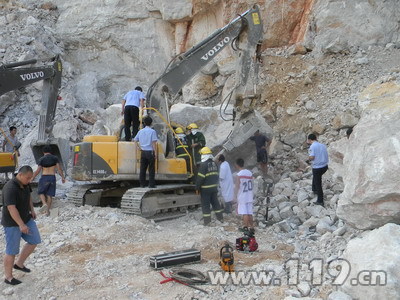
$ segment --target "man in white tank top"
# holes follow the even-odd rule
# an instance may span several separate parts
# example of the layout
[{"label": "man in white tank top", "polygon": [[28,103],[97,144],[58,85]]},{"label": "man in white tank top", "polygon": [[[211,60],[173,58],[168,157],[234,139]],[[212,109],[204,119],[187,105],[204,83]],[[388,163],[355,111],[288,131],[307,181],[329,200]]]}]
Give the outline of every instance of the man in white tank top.
[{"label": "man in white tank top", "polygon": [[236,178],[235,183],[235,197],[237,201],[238,205],[238,215],[242,215],[243,221],[243,226],[248,228],[254,231],[253,218],[253,200],[254,196],[253,191],[253,176],[252,172],[244,168],[244,160],[240,158],[236,160],[236,167],[239,171]]}]

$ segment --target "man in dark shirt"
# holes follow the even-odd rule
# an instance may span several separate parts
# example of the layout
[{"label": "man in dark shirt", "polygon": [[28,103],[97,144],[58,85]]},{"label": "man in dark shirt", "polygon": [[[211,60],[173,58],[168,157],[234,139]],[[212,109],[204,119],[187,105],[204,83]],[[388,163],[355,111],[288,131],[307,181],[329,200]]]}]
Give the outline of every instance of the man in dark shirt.
[{"label": "man in dark shirt", "polygon": [[[15,178],[7,182],[3,188],[2,198],[3,204],[1,225],[3,225],[5,234],[6,248],[4,259],[4,265],[5,283],[12,285],[16,285],[21,283],[21,281],[13,277],[12,270],[13,268],[27,273],[31,271],[24,266],[25,261],[41,241],[40,235],[38,229],[34,220],[36,217],[31,197],[31,189],[29,185],[33,176],[33,169],[29,166],[22,166]],[[27,242],[24,246],[15,263],[15,256],[19,253],[20,247],[20,239],[22,238]]]},{"label": "man in dark shirt", "polygon": [[257,162],[261,163],[260,164],[260,167],[264,177],[267,175],[268,169],[268,158],[267,149],[269,146],[271,142],[266,136],[262,134],[261,134],[258,129],[251,138],[250,136],[250,140],[254,141],[256,145],[257,158]]},{"label": "man in dark shirt", "polygon": [[38,165],[38,169],[34,172],[32,180],[42,171],[42,175],[39,181],[38,188],[38,193],[43,205],[41,209],[42,211],[46,211],[46,215],[50,215],[50,211],[52,203],[53,197],[55,196],[56,188],[56,179],[55,174],[57,170],[62,178],[62,183],[65,183],[65,178],[57,156],[51,154],[51,147],[47,145],[43,147],[44,156],[39,159]]},{"label": "man in dark shirt", "polygon": [[206,146],[206,141],[205,137],[202,132],[199,131],[198,128],[197,124],[193,123],[192,123],[187,126],[187,140],[189,149],[192,149],[188,152],[192,155],[192,160],[196,171],[199,167],[201,162],[201,155],[199,152],[202,148]]},{"label": "man in dark shirt", "polygon": [[207,147],[203,147],[200,151],[201,157],[201,163],[199,167],[196,182],[196,191],[200,192],[204,225],[208,225],[211,221],[211,213],[210,204],[214,211],[217,218],[220,222],[223,222],[223,211],[218,200],[218,192],[219,178],[218,167],[214,161],[211,149]]}]

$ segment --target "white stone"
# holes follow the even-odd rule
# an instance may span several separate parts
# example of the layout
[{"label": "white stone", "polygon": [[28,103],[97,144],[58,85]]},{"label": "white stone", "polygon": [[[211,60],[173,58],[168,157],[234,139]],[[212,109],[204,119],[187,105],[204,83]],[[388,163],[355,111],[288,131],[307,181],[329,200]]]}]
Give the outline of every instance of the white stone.
[{"label": "white stone", "polygon": [[199,130],[205,135],[206,139],[206,145],[211,148],[221,144],[226,138],[229,133],[232,129],[232,122],[222,120],[219,115],[219,107],[212,108],[208,107],[200,107],[187,104],[176,104],[171,107],[170,114],[170,120],[185,127],[191,123],[195,123],[199,126]]},{"label": "white stone", "polygon": [[311,288],[309,283],[307,282],[300,282],[297,286],[297,288],[300,292],[302,297],[305,297],[309,295],[311,291]]},{"label": "white stone", "polygon": [[167,0],[160,0],[161,6],[161,11],[163,19],[171,21],[172,20],[178,20],[187,18],[192,16],[192,12],[193,6],[191,1],[187,0],[178,0],[174,1],[173,5],[171,5],[171,2]]},{"label": "white stone", "polygon": [[345,234],[343,233],[346,233],[347,229],[346,226],[341,226],[343,227],[340,227],[333,232],[333,234],[337,236],[341,236]]},{"label": "white stone", "polygon": [[224,59],[222,59],[217,62],[218,69],[220,74],[224,76],[228,76],[235,73],[236,69],[236,64],[237,62],[235,57],[231,56]]},{"label": "white stone", "polygon": [[[350,270],[347,266],[345,270],[349,276],[341,287],[342,290],[353,298],[364,299],[400,299],[400,278],[397,273],[400,267],[400,258],[398,254],[400,250],[400,226],[390,223],[372,231],[366,233],[361,237],[350,240],[343,254],[343,258],[347,260],[350,265]],[[378,276],[380,276],[380,283],[376,280],[379,280]]]},{"label": "white stone", "polygon": [[10,296],[14,294],[14,292],[15,292],[13,287],[7,287],[9,288],[5,288],[2,292],[2,294],[6,296]]},{"label": "white stone", "polygon": [[332,291],[334,292],[330,293],[327,299],[328,300],[352,300],[352,297],[351,297],[345,293],[341,291]]},{"label": "white stone", "polygon": [[[311,28],[307,31],[304,44],[312,48],[323,52],[338,53],[348,50],[352,48],[367,47],[373,44],[378,44],[383,46],[390,42],[395,42],[394,36],[396,31],[399,12],[396,5],[398,4],[396,0],[392,0],[388,2],[377,2],[372,3],[368,1],[352,1],[344,3],[340,2],[319,2],[313,7],[314,21]],[[332,28],[331,24],[340,24]],[[368,24],[364,24],[366,19],[369,19]],[[341,26],[345,24],[348,26]]]},{"label": "white stone", "polygon": [[189,82],[182,88],[184,102],[186,103],[195,104],[199,101],[207,99],[213,96],[217,93],[217,89],[212,79],[211,75],[198,74]]},{"label": "white stone", "polygon": [[398,134],[400,127],[400,103],[398,99],[400,92],[400,84],[394,83],[376,83],[366,88],[360,97],[360,106],[363,110],[361,118],[350,137],[348,145],[348,149],[345,153],[343,161],[344,170],[343,175],[344,189],[338,202],[337,215],[351,225],[360,229],[369,229],[378,227],[390,222],[400,223],[400,182],[395,175],[400,168],[400,139]]},{"label": "white stone", "polygon": [[317,106],[315,102],[311,100],[308,100],[305,105],[306,110],[309,111],[315,111],[317,108]]},{"label": "white stone", "polygon": [[320,219],[317,225],[316,226],[316,231],[320,234],[322,235],[327,232],[333,232],[334,230],[335,229],[331,227],[331,221],[329,217],[325,217],[321,219]]}]

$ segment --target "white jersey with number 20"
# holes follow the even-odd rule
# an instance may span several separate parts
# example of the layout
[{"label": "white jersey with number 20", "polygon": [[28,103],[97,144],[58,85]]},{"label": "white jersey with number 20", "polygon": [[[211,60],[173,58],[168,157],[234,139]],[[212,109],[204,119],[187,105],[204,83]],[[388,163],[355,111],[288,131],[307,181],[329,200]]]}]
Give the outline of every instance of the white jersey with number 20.
[{"label": "white jersey with number 20", "polygon": [[237,198],[238,198],[238,203],[249,203],[253,202],[253,177],[252,172],[246,169],[243,169],[237,173],[237,177],[238,176],[240,181],[240,185]]}]

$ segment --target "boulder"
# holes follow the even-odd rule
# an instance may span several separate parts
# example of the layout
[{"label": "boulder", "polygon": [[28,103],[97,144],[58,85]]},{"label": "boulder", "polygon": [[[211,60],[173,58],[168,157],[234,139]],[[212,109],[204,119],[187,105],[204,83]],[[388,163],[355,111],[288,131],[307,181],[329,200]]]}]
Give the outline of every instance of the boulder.
[{"label": "boulder", "polygon": [[69,141],[77,142],[78,140],[77,130],[78,124],[78,120],[74,119],[70,119],[72,120],[64,121],[60,121],[56,123],[55,124],[53,128],[53,134],[55,138],[60,138]]},{"label": "boulder", "polygon": [[282,139],[284,143],[289,145],[293,147],[298,147],[303,144],[306,140],[306,134],[303,132],[297,131],[299,132],[291,132],[283,136]]},{"label": "boulder", "polygon": [[332,121],[332,128],[338,130],[340,129],[352,127],[356,125],[358,121],[358,118],[354,116],[351,113],[346,112],[336,115]]},{"label": "boulder", "polygon": [[219,73],[224,76],[228,76],[235,73],[236,69],[236,65],[237,61],[235,57],[231,56],[224,59],[222,59],[217,62]]},{"label": "boulder", "polygon": [[123,125],[123,117],[121,114],[122,107],[121,104],[115,104],[110,106],[106,109],[101,112],[100,116],[94,125],[92,130],[91,135],[115,135],[119,136],[121,129]]},{"label": "boulder", "polygon": [[206,75],[201,73],[192,78],[192,80],[185,85],[182,90],[183,96],[184,103],[195,104],[199,101],[205,100],[215,95],[218,91],[214,83],[211,75]]},{"label": "boulder", "polygon": [[350,240],[343,254],[342,258],[346,260],[343,277],[348,276],[341,287],[341,290],[355,299],[400,299],[400,277],[398,271],[400,267],[400,258],[398,254],[400,250],[400,226],[391,223],[370,232],[366,232],[363,236]]},{"label": "boulder", "polygon": [[0,96],[0,114],[3,114],[4,110],[5,112],[9,106],[13,104],[15,100],[15,96],[14,92],[10,92],[8,93]]},{"label": "boulder", "polygon": [[379,227],[389,222],[400,223],[400,182],[396,175],[400,167],[400,139],[398,134],[400,126],[400,104],[398,100],[400,95],[400,85],[394,82],[388,82],[381,84],[376,83],[368,87],[360,96],[360,107],[364,108],[359,123],[354,128],[353,132],[348,141],[348,147],[343,160],[344,169],[343,174],[344,189],[338,202],[337,215],[352,226],[361,229],[370,229]]},{"label": "boulder", "polygon": [[400,16],[400,10],[397,0],[391,0],[383,2],[379,1],[373,1],[362,0],[358,1],[348,1],[344,2],[332,1],[317,1],[313,8],[313,17],[306,32],[304,44],[309,48],[327,53],[337,53],[347,51],[353,47],[361,47],[366,48],[370,45],[374,44],[385,45],[390,42],[397,42],[399,27],[398,20]]},{"label": "boulder", "polygon": [[214,108],[208,107],[200,107],[187,104],[176,104],[171,107],[170,114],[170,121],[181,125],[185,127],[191,123],[195,123],[199,126],[199,130],[205,135],[207,146],[211,148],[221,144],[226,138],[229,133],[232,129],[232,121],[223,121],[219,115],[219,106]]},{"label": "boulder", "polygon": [[77,100],[77,106],[81,108],[89,108],[94,110],[105,107],[105,97],[99,89],[98,77],[96,72],[88,72],[83,74],[78,77],[76,86],[75,91],[75,97]]},{"label": "boulder", "polygon": [[341,139],[330,143],[327,150],[328,150],[329,162],[329,169],[333,171],[333,177],[339,179],[339,180],[343,180],[344,167],[343,162],[344,156],[348,148],[349,143],[349,139],[347,138],[343,138]]},{"label": "boulder", "polygon": [[161,13],[164,20],[172,21],[186,19],[190,18],[192,15],[192,10],[193,8],[192,1],[184,0],[175,0],[172,6],[170,0],[160,0],[159,3]]}]

